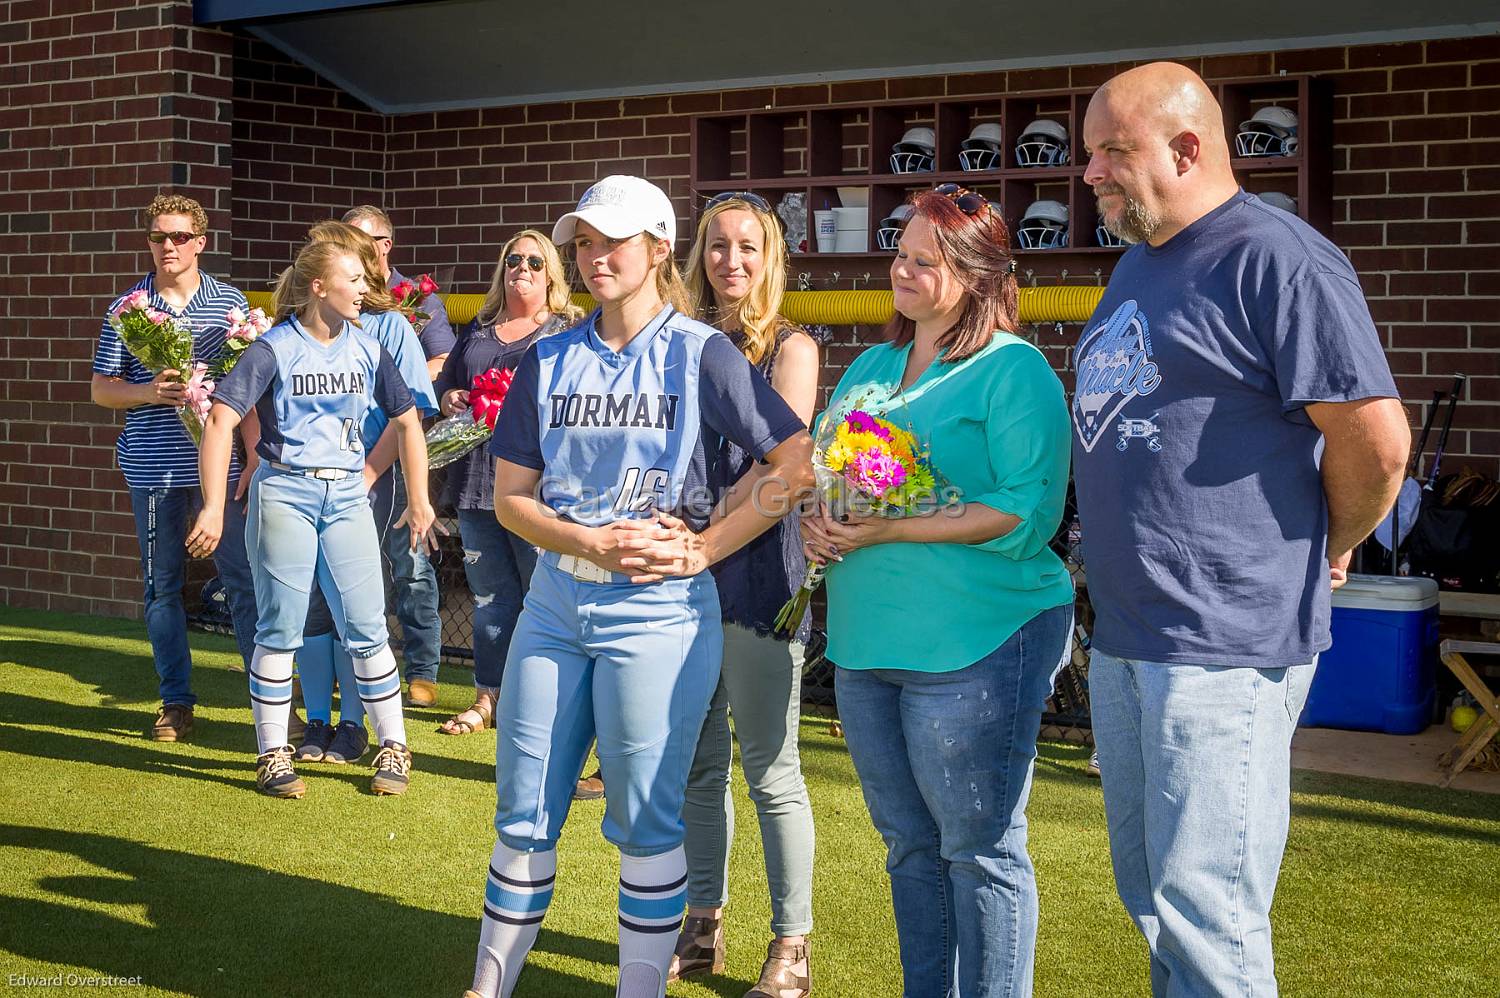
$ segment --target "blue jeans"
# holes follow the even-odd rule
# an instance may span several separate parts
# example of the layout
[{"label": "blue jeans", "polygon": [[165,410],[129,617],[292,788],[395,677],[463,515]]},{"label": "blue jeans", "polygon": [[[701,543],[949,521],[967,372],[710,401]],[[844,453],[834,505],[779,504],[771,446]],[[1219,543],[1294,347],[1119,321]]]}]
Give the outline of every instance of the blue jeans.
[{"label": "blue jeans", "polygon": [[[134,488],[129,489],[140,550],[144,582],[144,617],[158,675],[161,702],[192,706],[197,702],[190,685],[191,661],[186,632],[187,622],[182,590],[186,583],[186,538],[191,523],[202,504],[201,490],[196,487]],[[245,546],[245,504],[227,498],[221,540],[213,558],[228,599],[237,644],[246,668],[253,654],[256,616],[254,592]]]},{"label": "blue jeans", "polygon": [[537,560],[535,547],[502,526],[491,509],[459,509],[458,516],[461,541],[464,549],[464,571],[473,600],[473,629],[474,679],[476,688],[494,693],[499,690],[508,651]]},{"label": "blue jeans", "polygon": [[436,571],[424,549],[411,550],[409,529],[395,525],[407,508],[407,493],[399,465],[393,465],[378,480],[369,494],[369,498],[391,582],[395,591],[395,614],[402,630],[406,677],[436,681],[441,650],[442,627],[439,612],[439,595]]},{"label": "blue jeans", "polygon": [[1276,995],[1269,913],[1286,840],[1290,800],[1290,744],[1317,662],[1285,668],[1264,669],[1170,664],[1118,659],[1095,649],[1090,662],[1090,697],[1117,892],[1149,945],[1152,991],[1158,998],[1229,995],[1256,998]]},{"label": "blue jeans", "polygon": [[885,843],[904,981],[903,998],[988,998],[1030,995],[1038,915],[1035,875],[1026,847],[1026,811],[1044,703],[1068,645],[1073,607],[1066,605],[1040,612],[988,656],[964,668],[947,672],[836,668],[837,707],[870,814]]}]

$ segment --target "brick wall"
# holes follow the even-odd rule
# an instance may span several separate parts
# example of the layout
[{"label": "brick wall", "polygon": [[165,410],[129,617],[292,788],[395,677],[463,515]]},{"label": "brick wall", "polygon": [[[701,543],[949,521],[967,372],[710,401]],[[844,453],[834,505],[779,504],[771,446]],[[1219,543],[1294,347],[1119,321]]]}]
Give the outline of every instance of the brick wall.
[{"label": "brick wall", "polygon": [[[0,602],[120,614],[138,613],[139,573],[129,508],[111,450],[120,418],[88,403],[89,361],[103,308],[149,265],[134,211],[160,188],[176,188],[203,200],[216,233],[205,263],[248,289],[265,287],[298,246],[307,223],[365,200],[385,202],[397,226],[396,262],[410,273],[453,268],[453,290],[482,291],[500,243],[518,227],[550,224],[596,177],[612,172],[641,173],[663,183],[686,218],[690,116],[710,111],[1096,85],[1122,66],[1094,66],[590,101],[388,117],[373,113],[260,41],[192,27],[187,0],[140,4],[125,0],[0,0],[0,249],[10,264],[0,278],[0,351],[5,389],[0,398]],[[1451,468],[1464,460],[1493,475],[1500,469],[1500,37],[1186,60],[1208,78],[1310,72],[1330,77],[1335,90],[1334,237],[1358,268],[1404,393],[1419,403],[1458,369],[1472,376],[1450,445]],[[828,380],[875,332],[843,329],[828,350]],[[1036,332],[1065,372],[1076,328]],[[1042,281],[1053,279],[1046,259],[1028,258]],[[829,266],[796,266],[826,277]]]},{"label": "brick wall", "polygon": [[[0,603],[119,614],[137,613],[141,590],[139,558],[128,500],[112,451],[122,418],[89,402],[91,359],[101,317],[110,300],[150,267],[138,211],[162,188],[176,188],[197,197],[208,211],[213,229],[224,233],[230,222],[229,116],[232,50],[229,35],[192,26],[189,3],[137,3],[132,0],[17,0],[0,4],[0,250],[8,263],[0,274],[0,357],[4,357],[0,406]],[[228,268],[227,244],[210,241],[205,265],[221,273]]]},{"label": "brick wall", "polygon": [[351,205],[384,201],[387,120],[258,39],[242,34],[234,39],[232,159],[235,165],[232,187],[234,279],[246,288],[268,288],[288,263],[311,223],[343,214]]}]

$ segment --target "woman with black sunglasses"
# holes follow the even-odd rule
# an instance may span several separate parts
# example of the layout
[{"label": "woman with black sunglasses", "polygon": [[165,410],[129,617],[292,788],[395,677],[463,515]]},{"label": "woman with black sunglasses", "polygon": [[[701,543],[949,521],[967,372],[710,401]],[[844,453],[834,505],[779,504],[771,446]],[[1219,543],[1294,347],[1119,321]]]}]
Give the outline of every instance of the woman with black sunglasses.
[{"label": "woman with black sunglasses", "polygon": [[[493,510],[495,463],[484,446],[453,462],[446,475],[444,501],[457,509],[466,577],[474,601],[473,642],[476,695],[473,705],[443,722],[438,731],[456,736],[481,731],[490,725],[509,645],[536,560],[535,548],[500,525]],[[582,317],[582,310],[572,304],[560,254],[546,234],[527,228],[510,239],[501,251],[489,291],[475,319],[462,330],[434,385],[444,416],[466,408],[473,379],[491,369],[513,370],[534,341],[570,327]]]}]

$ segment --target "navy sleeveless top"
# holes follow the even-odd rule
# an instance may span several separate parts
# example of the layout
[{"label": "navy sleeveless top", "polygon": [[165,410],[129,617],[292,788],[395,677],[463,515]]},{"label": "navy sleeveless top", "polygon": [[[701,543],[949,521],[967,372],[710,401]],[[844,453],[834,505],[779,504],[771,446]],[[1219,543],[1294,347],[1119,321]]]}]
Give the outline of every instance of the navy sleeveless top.
[{"label": "navy sleeveless top", "polygon": [[[752,630],[762,636],[769,636],[779,611],[801,585],[807,568],[797,515],[795,511],[712,567],[719,593],[723,620]],[[754,457],[726,439],[722,444],[718,467],[723,477],[716,485],[720,497],[756,464]],[[782,346],[788,337],[800,330],[783,322],[769,353],[756,367],[769,383]],[[810,637],[811,615],[809,611],[800,624],[793,639],[805,644]],[[744,345],[743,333],[727,333],[738,348]]]}]

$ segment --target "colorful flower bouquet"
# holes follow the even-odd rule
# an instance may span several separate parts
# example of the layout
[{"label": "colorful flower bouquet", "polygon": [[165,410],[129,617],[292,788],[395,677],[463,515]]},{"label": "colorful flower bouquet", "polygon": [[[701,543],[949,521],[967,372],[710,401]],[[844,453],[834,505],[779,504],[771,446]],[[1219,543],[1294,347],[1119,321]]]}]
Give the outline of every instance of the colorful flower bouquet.
[{"label": "colorful flower bouquet", "polygon": [[416,307],[428,296],[438,292],[440,286],[427,274],[422,274],[416,283],[408,279],[404,279],[392,288],[391,292],[397,303],[397,308],[419,334],[432,316]]},{"label": "colorful flower bouquet", "polygon": [[426,435],[429,469],[434,470],[445,466],[468,454],[492,436],[498,416],[513,379],[513,371],[492,368],[474,378],[469,394],[469,409],[454,414],[433,425]]},{"label": "colorful flower bouquet", "polygon": [[[151,306],[149,294],[144,290],[137,290],[126,297],[109,316],[109,321],[120,337],[122,344],[153,376],[167,370],[178,371],[178,380],[188,386],[189,403],[177,410],[185,430],[196,445],[201,443],[206,408],[200,408],[194,401],[195,391],[206,400],[203,385],[207,367],[193,362],[193,339],[191,330],[169,315]],[[209,381],[207,390],[211,393],[213,385]]]},{"label": "colorful flower bouquet", "polygon": [[[858,401],[839,418],[824,417],[815,440],[813,463],[818,494],[835,517],[849,513],[897,518],[933,512],[940,503],[940,485],[926,452],[912,433],[863,409]],[[773,635],[787,641],[797,632],[815,591],[821,586],[829,566],[815,562],[809,566],[802,585],[785,604],[774,621]]]}]

